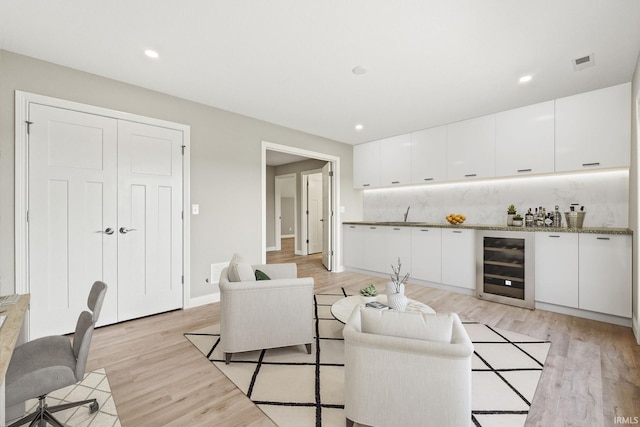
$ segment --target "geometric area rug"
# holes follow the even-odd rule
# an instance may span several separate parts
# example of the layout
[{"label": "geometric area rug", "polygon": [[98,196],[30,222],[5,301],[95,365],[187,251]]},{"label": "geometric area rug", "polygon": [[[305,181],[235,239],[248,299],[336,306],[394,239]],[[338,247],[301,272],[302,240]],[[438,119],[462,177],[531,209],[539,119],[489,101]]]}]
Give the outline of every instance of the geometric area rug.
[{"label": "geometric area rug", "polygon": [[[77,407],[54,413],[54,417],[68,427],[120,427],[120,422],[105,370],[102,368],[86,374],[81,382],[55,391],[47,395],[46,403],[50,406],[96,398],[99,405],[99,410],[91,415],[87,405]],[[29,399],[25,406],[28,414],[34,412],[38,405],[38,399]],[[9,420],[9,424],[17,420]]]},{"label": "geometric area rug", "polygon": [[[315,338],[312,354],[307,355],[304,345],[234,354],[229,365],[225,365],[221,351],[217,347],[220,339],[219,325],[212,325],[204,329],[183,334],[202,353],[270,418],[280,427],[319,426],[345,426],[343,390],[344,386],[344,346],[342,334],[343,325],[331,315],[330,308],[333,303],[348,294],[343,290],[342,294],[315,294]],[[462,322],[474,345],[472,364],[472,411],[470,418],[470,426],[494,427],[503,426],[515,427],[524,426],[550,345],[550,341],[543,341],[524,335],[473,322]]]}]

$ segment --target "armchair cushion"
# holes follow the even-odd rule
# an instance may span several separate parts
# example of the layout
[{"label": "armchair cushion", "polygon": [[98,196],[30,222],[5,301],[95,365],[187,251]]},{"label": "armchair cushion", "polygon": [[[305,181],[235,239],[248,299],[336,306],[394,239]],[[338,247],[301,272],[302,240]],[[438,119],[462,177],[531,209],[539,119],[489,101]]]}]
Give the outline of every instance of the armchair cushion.
[{"label": "armchair cushion", "polygon": [[361,307],[361,324],[362,332],[365,333],[439,342],[450,343],[452,339],[453,318],[451,314],[447,313],[441,313],[435,314],[412,312],[401,312],[393,310],[380,310],[375,308]]},{"label": "armchair cushion", "polygon": [[228,271],[228,278],[230,282],[238,282],[255,281],[256,279],[252,266],[248,263],[243,262],[242,258],[238,254],[234,254],[229,264]]}]

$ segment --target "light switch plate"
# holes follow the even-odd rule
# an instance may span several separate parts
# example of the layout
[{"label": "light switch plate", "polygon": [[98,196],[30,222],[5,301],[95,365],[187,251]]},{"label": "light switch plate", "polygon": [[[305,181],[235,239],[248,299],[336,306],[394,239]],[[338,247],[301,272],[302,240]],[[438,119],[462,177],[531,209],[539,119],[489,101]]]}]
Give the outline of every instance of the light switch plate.
[{"label": "light switch plate", "polygon": [[193,204],[192,207],[192,214],[194,215],[198,215],[199,213],[199,205],[197,204]]}]

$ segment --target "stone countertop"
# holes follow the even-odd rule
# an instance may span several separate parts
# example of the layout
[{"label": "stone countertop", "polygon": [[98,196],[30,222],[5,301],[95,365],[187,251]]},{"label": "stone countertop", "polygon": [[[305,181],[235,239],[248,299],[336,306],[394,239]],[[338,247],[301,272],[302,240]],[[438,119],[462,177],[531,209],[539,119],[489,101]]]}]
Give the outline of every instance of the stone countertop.
[{"label": "stone countertop", "polygon": [[554,227],[535,227],[477,224],[468,224],[454,225],[442,223],[412,222],[388,222],[366,221],[349,221],[342,224],[347,225],[359,225],[380,226],[403,227],[419,227],[442,228],[467,229],[500,231],[535,232],[557,232],[582,233],[620,235],[632,235],[633,231],[628,228],[589,227],[580,228]]}]

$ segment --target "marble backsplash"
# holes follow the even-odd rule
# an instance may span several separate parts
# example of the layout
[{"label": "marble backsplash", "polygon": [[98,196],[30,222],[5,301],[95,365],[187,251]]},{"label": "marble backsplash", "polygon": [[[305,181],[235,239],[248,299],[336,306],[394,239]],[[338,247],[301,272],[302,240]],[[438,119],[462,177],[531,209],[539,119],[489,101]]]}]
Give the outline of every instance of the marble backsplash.
[{"label": "marble backsplash", "polygon": [[522,215],[531,207],[533,212],[536,207],[542,206],[549,211],[558,205],[561,211],[568,210],[571,203],[583,204],[587,212],[583,227],[607,227],[628,228],[629,178],[628,171],[613,171],[512,178],[426,185],[381,189],[365,190],[363,200],[363,221],[402,221],[406,208],[410,206],[408,221],[417,222],[446,223],[445,216],[449,213],[461,213],[467,217],[466,224],[504,224],[506,220],[506,207],[513,203]]}]

